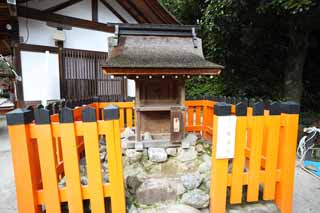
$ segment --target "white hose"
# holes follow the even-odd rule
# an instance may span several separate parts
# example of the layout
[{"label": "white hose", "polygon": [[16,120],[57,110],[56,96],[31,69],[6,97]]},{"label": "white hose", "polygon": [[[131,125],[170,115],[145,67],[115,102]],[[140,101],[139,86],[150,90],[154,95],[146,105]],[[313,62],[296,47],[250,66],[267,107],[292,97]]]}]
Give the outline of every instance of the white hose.
[{"label": "white hose", "polygon": [[304,167],[303,163],[305,156],[309,150],[310,151],[314,146],[314,144],[312,144],[307,150],[306,148],[306,144],[318,134],[316,133],[320,133],[320,129],[315,127],[311,127],[309,128],[305,128],[304,131],[305,132],[309,134],[312,133],[312,136],[310,137],[306,140],[307,136],[304,136],[300,139],[297,150],[297,160],[298,158],[297,166]]}]

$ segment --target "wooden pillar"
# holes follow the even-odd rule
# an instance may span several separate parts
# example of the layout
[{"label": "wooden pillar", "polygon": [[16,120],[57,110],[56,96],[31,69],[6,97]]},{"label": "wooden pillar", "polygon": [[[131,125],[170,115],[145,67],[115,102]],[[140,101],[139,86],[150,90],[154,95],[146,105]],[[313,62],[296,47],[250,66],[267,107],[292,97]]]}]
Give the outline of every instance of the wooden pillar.
[{"label": "wooden pillar", "polygon": [[[22,73],[21,56],[21,50],[18,42],[14,46],[13,52],[15,61],[15,67],[14,67],[17,74],[18,75],[22,77]],[[23,82],[21,81],[16,81],[16,85],[17,103],[17,107],[24,107],[24,101],[23,86]]]},{"label": "wooden pillar", "polygon": [[141,140],[140,132],[141,122],[140,112],[138,110],[137,112],[137,107],[140,107],[140,81],[138,80],[135,81],[136,93],[135,105],[136,109],[135,108],[136,112],[136,140],[137,142]]}]

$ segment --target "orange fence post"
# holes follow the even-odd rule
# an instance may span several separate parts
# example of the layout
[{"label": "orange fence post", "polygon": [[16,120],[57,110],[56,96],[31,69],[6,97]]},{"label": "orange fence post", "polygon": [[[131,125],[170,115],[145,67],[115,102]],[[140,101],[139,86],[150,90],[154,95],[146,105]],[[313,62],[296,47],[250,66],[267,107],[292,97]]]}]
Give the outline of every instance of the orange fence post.
[{"label": "orange fence post", "polygon": [[250,128],[251,130],[251,135],[250,142],[251,140],[250,149],[249,168],[248,177],[249,179],[247,195],[247,201],[251,202],[252,201],[258,201],[259,192],[260,176],[259,178],[260,171],[262,151],[263,140],[264,122],[264,115],[263,117],[264,110],[264,106],[262,102],[254,103],[252,114],[253,112],[253,116],[249,118],[251,122]]},{"label": "orange fence post", "polygon": [[243,183],[243,173],[245,165],[245,151],[246,141],[247,119],[247,106],[243,103],[238,103],[235,107],[235,112],[237,117],[236,130],[235,152],[232,167],[231,185],[230,198],[230,203],[232,204],[241,203],[242,199]]},{"label": "orange fence post", "polygon": [[276,177],[277,167],[279,141],[280,127],[280,112],[281,114],[280,105],[278,102],[275,102],[270,105],[269,110],[269,115],[265,115],[266,129],[265,148],[266,161],[265,166],[266,177],[264,181],[264,185],[263,198],[265,200],[274,200],[275,196]]},{"label": "orange fence post", "polygon": [[132,122],[133,116],[133,109],[131,108],[127,108],[126,111],[126,127],[132,128],[133,126],[133,120]]},{"label": "orange fence post", "polygon": [[64,163],[64,168],[66,180],[67,193],[69,212],[83,212],[82,194],[81,190],[80,181],[79,164],[78,160],[79,158],[78,154],[76,137],[75,130],[73,114],[72,110],[68,108],[63,108],[60,113],[59,120],[60,118],[60,127],[61,139],[62,151]]},{"label": "orange fence post", "polygon": [[104,199],[102,182],[101,167],[99,153],[99,141],[97,125],[96,118],[95,109],[90,107],[86,107],[82,112],[83,123],[80,126],[83,128],[80,128],[82,133],[84,137],[84,142],[86,158],[87,167],[88,185],[89,193],[91,208],[93,212],[105,212]]},{"label": "orange fence post", "polygon": [[279,149],[279,155],[278,164],[280,171],[280,182],[277,183],[276,188],[276,203],[280,210],[285,213],[292,212],[293,193],[295,168],[296,152],[297,139],[298,129],[299,115],[300,107],[297,103],[291,102],[286,102],[281,104],[281,110],[283,114],[281,115],[283,123],[283,126],[280,131],[280,135],[281,139]]},{"label": "orange fence post", "polygon": [[52,131],[50,123],[50,118],[49,111],[45,109],[37,109],[35,112],[35,131],[38,144],[39,156],[41,172],[43,186],[44,196],[44,202],[47,212],[51,213],[59,212],[61,211],[60,206],[60,202],[58,184],[58,180],[56,168],[56,158],[55,160],[56,153],[54,141],[52,135]]},{"label": "orange fence post", "polygon": [[17,203],[19,212],[30,212],[32,213],[41,212],[40,206],[37,205],[37,196],[36,191],[39,184],[39,172],[35,166],[37,163],[33,161],[35,159],[34,152],[34,148],[35,144],[30,140],[29,124],[32,123],[33,117],[32,111],[25,109],[17,109],[6,114],[10,141],[11,143],[13,166],[14,164],[14,169],[16,188]]},{"label": "orange fence post", "polygon": [[106,142],[108,153],[108,160],[109,176],[111,187],[111,207],[113,212],[125,213],[126,210],[125,205],[125,196],[123,176],[122,167],[122,159],[120,139],[119,130],[119,108],[116,106],[110,105],[104,109],[104,113],[103,129],[103,133],[106,137]]},{"label": "orange fence post", "polygon": [[212,162],[211,175],[210,198],[210,213],[216,213],[214,212],[220,213],[225,212],[226,208],[227,183],[228,179],[228,159],[216,159],[217,144],[218,122],[219,116],[226,116],[231,115],[231,105],[223,103],[216,103],[214,111],[215,111],[214,120],[212,139]]}]

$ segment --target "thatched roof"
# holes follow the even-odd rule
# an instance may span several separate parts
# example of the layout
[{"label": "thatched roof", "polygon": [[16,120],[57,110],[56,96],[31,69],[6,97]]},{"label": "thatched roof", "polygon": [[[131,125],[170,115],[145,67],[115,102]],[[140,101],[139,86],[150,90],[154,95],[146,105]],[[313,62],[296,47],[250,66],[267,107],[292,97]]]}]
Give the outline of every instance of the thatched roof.
[{"label": "thatched roof", "polygon": [[127,74],[134,74],[137,69],[144,69],[153,70],[160,74],[161,74],[161,70],[180,70],[181,74],[192,74],[196,70],[198,71],[194,74],[216,74],[222,70],[223,66],[207,61],[203,56],[201,39],[193,37],[190,27],[188,32],[180,27],[176,31],[171,27],[166,31],[153,28],[148,31],[145,27],[139,31],[139,28],[135,28],[134,31],[123,30],[121,35],[121,27],[118,45],[113,48],[104,66],[104,71],[108,74],[117,74],[116,70],[123,70],[122,74],[125,74],[124,70],[126,70]]}]

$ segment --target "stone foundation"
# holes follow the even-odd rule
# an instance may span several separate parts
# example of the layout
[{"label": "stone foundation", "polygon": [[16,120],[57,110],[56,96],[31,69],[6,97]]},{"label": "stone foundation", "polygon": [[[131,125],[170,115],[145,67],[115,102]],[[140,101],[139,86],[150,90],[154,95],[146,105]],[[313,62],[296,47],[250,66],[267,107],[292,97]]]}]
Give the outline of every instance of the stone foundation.
[{"label": "stone foundation", "polygon": [[[170,213],[180,212],[187,213],[205,213],[209,212],[209,198],[210,184],[211,162],[211,145],[198,138],[196,134],[189,133],[179,147],[154,147],[137,149],[133,148],[123,148],[123,155],[124,177],[126,190],[127,212],[136,213]],[[228,207],[228,212],[232,213],[253,212],[280,212],[272,202],[260,202],[252,204],[233,205]],[[107,155],[104,138],[101,138],[100,145],[100,149],[101,169],[103,182],[109,182]],[[88,183],[85,158],[81,158],[80,163],[81,185],[87,185]],[[61,187],[65,186],[65,182],[63,178],[59,184]],[[122,144],[126,143],[126,140],[122,140]]]}]

